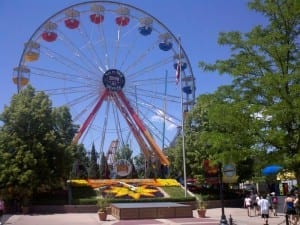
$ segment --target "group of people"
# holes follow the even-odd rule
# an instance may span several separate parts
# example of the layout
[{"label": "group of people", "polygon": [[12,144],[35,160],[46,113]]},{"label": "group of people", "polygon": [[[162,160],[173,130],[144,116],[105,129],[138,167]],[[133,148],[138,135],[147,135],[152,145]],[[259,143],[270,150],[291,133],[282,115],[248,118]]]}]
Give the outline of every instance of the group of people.
[{"label": "group of people", "polygon": [[[244,200],[244,206],[247,210],[247,215],[250,217],[253,211],[254,212],[254,216],[259,215],[263,218],[264,222],[264,224],[268,224],[268,220],[270,213],[277,217],[278,207],[278,198],[274,192],[260,196],[253,192],[251,194],[247,196]],[[298,193],[294,193],[296,195],[288,194],[284,201],[283,208],[283,213],[284,211],[289,219],[290,219],[291,223],[290,225],[298,225],[299,220],[300,216],[300,203],[298,195]]]},{"label": "group of people", "polygon": [[246,196],[244,200],[244,206],[247,210],[247,214],[250,218],[252,211],[254,212],[254,216],[259,215],[263,218],[265,224],[269,224],[268,223],[269,214],[271,213],[275,216],[277,216],[278,202],[278,198],[275,193],[275,192],[270,193],[272,194],[268,194],[260,196],[253,192],[251,194]]}]

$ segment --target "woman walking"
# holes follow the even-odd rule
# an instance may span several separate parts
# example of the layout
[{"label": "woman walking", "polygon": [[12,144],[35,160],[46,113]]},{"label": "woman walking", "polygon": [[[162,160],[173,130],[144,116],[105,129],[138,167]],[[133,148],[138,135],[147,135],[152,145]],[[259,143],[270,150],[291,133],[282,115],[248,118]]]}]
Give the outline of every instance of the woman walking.
[{"label": "woman walking", "polygon": [[295,225],[296,215],[296,211],[294,205],[295,198],[289,193],[288,193],[286,198],[285,198],[283,211],[285,212],[288,217],[291,221],[292,225]]}]

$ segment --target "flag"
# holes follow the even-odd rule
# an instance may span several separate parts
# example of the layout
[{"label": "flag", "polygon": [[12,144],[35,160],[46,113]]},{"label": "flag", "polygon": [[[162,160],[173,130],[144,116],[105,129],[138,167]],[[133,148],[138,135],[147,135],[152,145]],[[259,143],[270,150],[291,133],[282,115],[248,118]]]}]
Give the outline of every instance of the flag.
[{"label": "flag", "polygon": [[178,61],[176,71],[176,84],[178,84],[180,77],[180,64]]}]

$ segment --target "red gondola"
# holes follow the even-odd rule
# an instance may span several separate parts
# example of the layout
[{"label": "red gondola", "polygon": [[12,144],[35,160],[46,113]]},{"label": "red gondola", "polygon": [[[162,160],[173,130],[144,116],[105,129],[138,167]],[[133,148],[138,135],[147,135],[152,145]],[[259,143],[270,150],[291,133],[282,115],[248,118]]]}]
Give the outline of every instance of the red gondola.
[{"label": "red gondola", "polygon": [[42,36],[43,40],[47,41],[48,42],[52,42],[56,40],[58,35],[57,34],[55,31],[57,27],[57,24],[52,22],[53,21],[47,21],[49,22],[45,23],[44,27],[44,31],[42,32]]},{"label": "red gondola", "polygon": [[129,17],[124,16],[120,16],[116,18],[116,23],[120,26],[125,26],[129,24],[129,19],[130,21]]},{"label": "red gondola", "polygon": [[129,24],[130,19],[129,18],[129,9],[127,7],[123,7],[123,6],[119,8],[118,7],[117,12],[118,15],[115,20],[117,25],[121,26],[125,26]]},{"label": "red gondola", "polygon": [[67,27],[71,29],[75,29],[78,28],[80,22],[79,21],[79,15],[80,15],[79,11],[76,10],[72,8],[69,9],[65,11],[66,18],[64,22],[66,26]]},{"label": "red gondola", "polygon": [[52,31],[51,32],[47,31],[44,31],[42,34],[42,36],[43,40],[44,40],[48,42],[52,42],[56,40],[57,38],[57,33]]},{"label": "red gondola", "polygon": [[91,14],[90,17],[90,19],[93,23],[98,24],[102,23],[104,20],[104,16],[100,14]]},{"label": "red gondola", "polygon": [[77,28],[79,25],[79,20],[72,18],[67,19],[65,20],[65,24],[68,28],[73,29]]}]

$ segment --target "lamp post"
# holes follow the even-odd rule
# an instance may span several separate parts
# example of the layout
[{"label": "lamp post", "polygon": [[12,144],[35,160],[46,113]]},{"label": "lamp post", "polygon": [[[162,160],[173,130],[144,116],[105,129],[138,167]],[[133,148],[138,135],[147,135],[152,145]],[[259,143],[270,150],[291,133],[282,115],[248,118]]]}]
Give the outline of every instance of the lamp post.
[{"label": "lamp post", "polygon": [[71,205],[72,203],[72,186],[70,178],[69,180],[67,180],[68,195],[68,205]]},{"label": "lamp post", "polygon": [[219,176],[220,192],[221,208],[221,214],[220,225],[228,225],[227,219],[226,218],[224,210],[224,204],[223,187],[223,178],[222,163],[219,163]]}]

